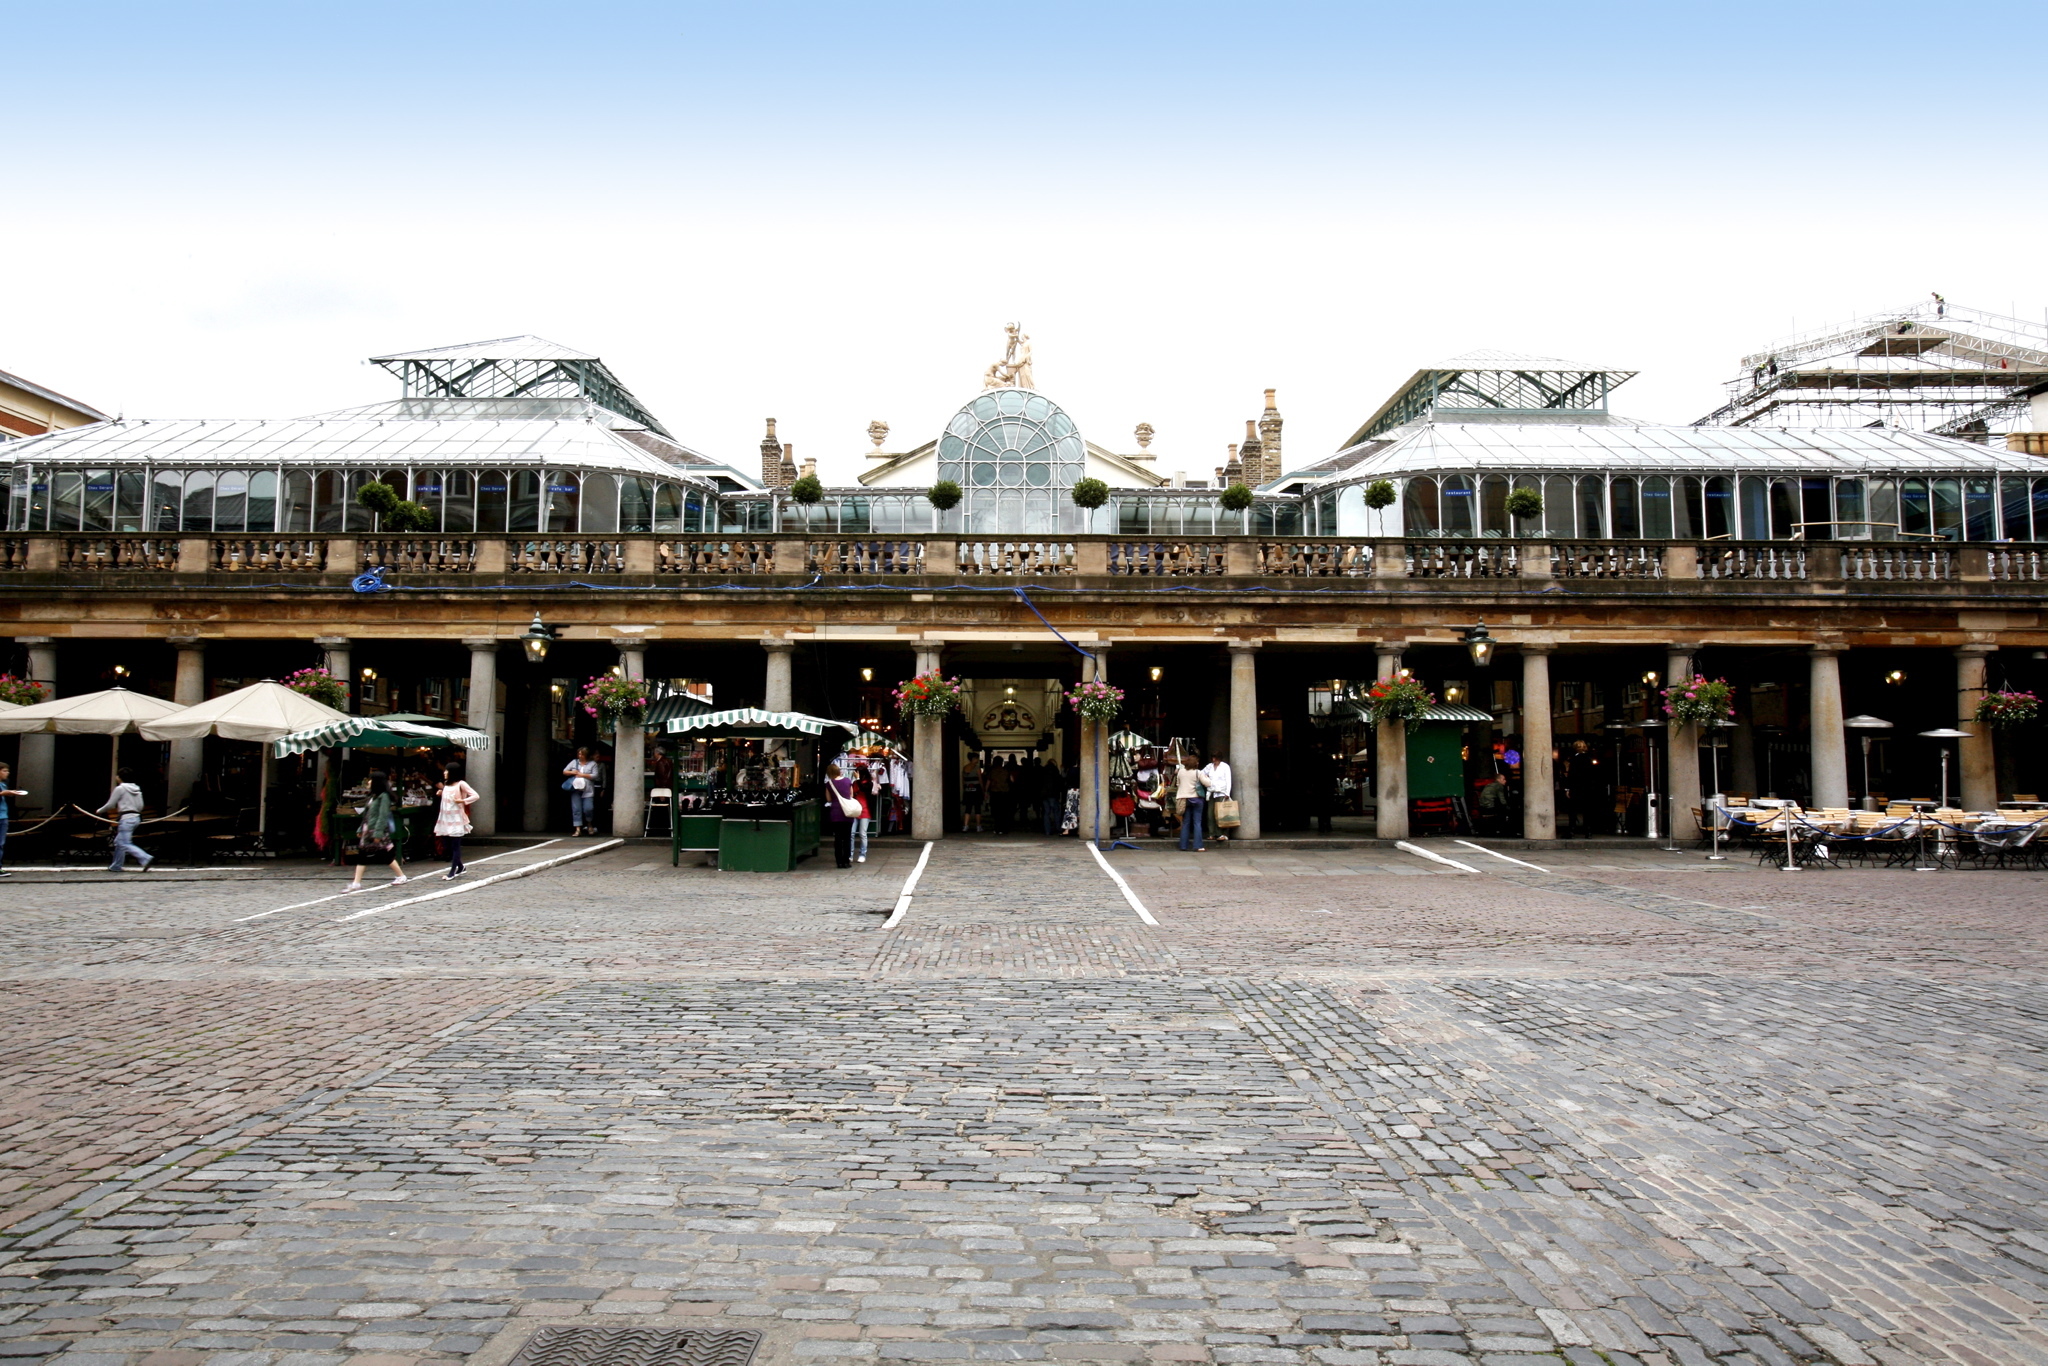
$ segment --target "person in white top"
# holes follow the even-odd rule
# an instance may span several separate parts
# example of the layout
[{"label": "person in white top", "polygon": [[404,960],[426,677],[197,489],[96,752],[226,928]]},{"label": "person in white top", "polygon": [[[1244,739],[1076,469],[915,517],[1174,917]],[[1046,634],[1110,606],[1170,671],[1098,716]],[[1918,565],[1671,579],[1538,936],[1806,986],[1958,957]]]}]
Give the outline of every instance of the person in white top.
[{"label": "person in white top", "polygon": [[1214,825],[1215,803],[1230,798],[1232,794],[1232,772],[1224,752],[1219,751],[1213,755],[1208,763],[1200,769],[1199,778],[1207,797],[1205,816],[1210,822],[1214,837],[1219,840],[1228,840],[1228,835]]},{"label": "person in white top", "polygon": [[115,813],[117,819],[113,837],[112,861],[108,871],[123,872],[130,854],[139,861],[144,872],[154,863],[153,857],[133,843],[133,836],[140,822],[144,804],[142,793],[135,783],[133,769],[121,768],[117,774],[117,782],[106,802],[98,810],[98,814]]},{"label": "person in white top", "polygon": [[601,770],[586,746],[577,750],[576,757],[562,771],[564,778],[563,787],[569,791],[573,834],[594,836],[598,833],[592,815]]},{"label": "person in white top", "polygon": [[1202,776],[1193,763],[1184,761],[1178,768],[1176,778],[1176,796],[1180,812],[1181,825],[1178,844],[1179,851],[1204,852],[1203,832],[1206,803]]},{"label": "person in white top", "polygon": [[464,781],[462,764],[451,762],[444,766],[434,833],[445,841],[448,847],[450,866],[445,878],[451,880],[461,875],[465,869],[462,842],[472,829],[470,809],[480,798],[480,794]]}]

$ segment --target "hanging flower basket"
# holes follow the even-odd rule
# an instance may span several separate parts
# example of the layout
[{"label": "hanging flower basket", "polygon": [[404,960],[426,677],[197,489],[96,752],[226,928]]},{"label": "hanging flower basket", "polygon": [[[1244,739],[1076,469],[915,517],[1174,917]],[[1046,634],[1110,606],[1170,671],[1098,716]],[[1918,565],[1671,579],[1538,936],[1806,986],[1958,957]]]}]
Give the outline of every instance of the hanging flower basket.
[{"label": "hanging flower basket", "polygon": [[324,667],[303,668],[286,676],[282,681],[285,686],[327,706],[345,711],[349,698],[347,684]]},{"label": "hanging flower basket", "polygon": [[1428,710],[1436,704],[1436,698],[1419,682],[1411,678],[1396,677],[1375,682],[1366,694],[1365,707],[1371,719],[1375,724],[1402,723],[1412,732],[1420,727]]},{"label": "hanging flower basket", "polygon": [[1125,696],[1123,690],[1105,682],[1091,681],[1077,684],[1073,690],[1066,694],[1066,701],[1084,721],[1105,722],[1114,720],[1122,710]]},{"label": "hanging flower basket", "polygon": [[645,681],[607,673],[590,679],[577,699],[587,712],[598,719],[602,730],[614,732],[619,724],[636,725],[642,722],[650,700]]},{"label": "hanging flower basket", "polygon": [[1731,719],[1735,716],[1733,687],[1724,679],[1710,680],[1695,674],[1691,679],[1678,682],[1662,690],[1663,710],[1673,725],[1689,725],[1705,723],[1720,719]]},{"label": "hanging flower basket", "polygon": [[2022,691],[1992,691],[1981,699],[1974,713],[1974,720],[2001,728],[2015,727],[2033,723],[2039,716],[2039,699],[2034,693]]},{"label": "hanging flower basket", "polygon": [[916,676],[897,687],[894,692],[900,714],[905,717],[945,717],[961,706],[965,689],[960,678],[946,678],[935,671]]},{"label": "hanging flower basket", "polygon": [[35,705],[47,699],[48,691],[46,685],[10,674],[0,674],[0,701],[22,706]]}]

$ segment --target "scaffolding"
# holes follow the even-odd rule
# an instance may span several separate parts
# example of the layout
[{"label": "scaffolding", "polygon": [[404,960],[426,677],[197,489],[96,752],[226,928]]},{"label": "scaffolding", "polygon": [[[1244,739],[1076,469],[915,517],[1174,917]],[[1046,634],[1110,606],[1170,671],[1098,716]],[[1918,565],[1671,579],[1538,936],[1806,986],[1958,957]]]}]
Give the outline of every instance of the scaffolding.
[{"label": "scaffolding", "polygon": [[636,422],[663,436],[673,438],[598,357],[567,348],[538,337],[522,336],[423,351],[373,357],[372,362],[402,379],[406,398],[447,399],[584,399],[598,407]]},{"label": "scaffolding", "polygon": [[1727,401],[1693,426],[1886,426],[1989,443],[1994,435],[2039,428],[2048,399],[2048,325],[1946,302],[1938,294],[1921,303],[1802,333],[1742,359],[1742,372],[1726,383]]},{"label": "scaffolding", "polygon": [[1439,421],[1511,421],[1518,418],[1596,420],[1607,415],[1610,392],[1637,373],[1550,358],[1481,350],[1417,371],[1344,444],[1348,449],[1426,416]]}]

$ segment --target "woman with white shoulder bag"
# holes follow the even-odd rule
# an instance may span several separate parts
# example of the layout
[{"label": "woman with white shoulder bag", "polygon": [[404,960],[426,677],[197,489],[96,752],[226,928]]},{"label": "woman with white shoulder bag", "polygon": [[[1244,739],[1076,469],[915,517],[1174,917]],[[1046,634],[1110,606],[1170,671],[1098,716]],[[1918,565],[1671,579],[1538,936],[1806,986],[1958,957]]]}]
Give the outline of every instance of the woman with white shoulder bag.
[{"label": "woman with white shoulder bag", "polygon": [[470,809],[480,798],[480,794],[465,781],[463,766],[458,762],[449,762],[443,766],[443,781],[439,788],[439,801],[434,833],[446,842],[451,866],[444,877],[451,880],[461,875],[465,869],[462,840],[473,830]]},{"label": "woman with white shoulder bag", "polygon": [[854,823],[864,815],[862,804],[851,779],[843,775],[840,765],[835,762],[826,768],[824,787],[824,817],[831,827],[836,867],[843,869],[851,867],[851,852]]}]

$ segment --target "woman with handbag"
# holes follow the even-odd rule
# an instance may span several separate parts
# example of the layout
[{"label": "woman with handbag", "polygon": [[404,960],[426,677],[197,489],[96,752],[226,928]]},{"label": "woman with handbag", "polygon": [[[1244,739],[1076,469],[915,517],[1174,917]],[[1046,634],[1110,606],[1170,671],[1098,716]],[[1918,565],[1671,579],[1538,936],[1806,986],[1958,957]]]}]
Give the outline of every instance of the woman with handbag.
[{"label": "woman with handbag", "polygon": [[825,781],[825,818],[831,826],[836,867],[843,869],[851,867],[851,844],[853,825],[862,815],[862,806],[851,779],[843,776],[839,764],[828,765]]},{"label": "woman with handbag", "polygon": [[463,766],[458,762],[450,762],[444,766],[434,833],[446,842],[451,865],[444,878],[451,880],[461,875],[464,869],[462,840],[473,830],[469,810],[480,798],[480,794],[464,781]]},{"label": "woman with handbag", "polygon": [[354,874],[347,891],[353,893],[363,891],[363,871],[372,863],[387,862],[394,875],[390,885],[396,886],[408,880],[399,861],[396,845],[397,822],[390,795],[388,779],[384,773],[372,773],[369,779],[367,800],[362,810],[355,843]]},{"label": "woman with handbag", "polygon": [[597,835],[592,816],[600,769],[588,748],[579,748],[574,759],[562,771],[564,780],[561,786],[569,792],[572,821],[572,835]]}]

